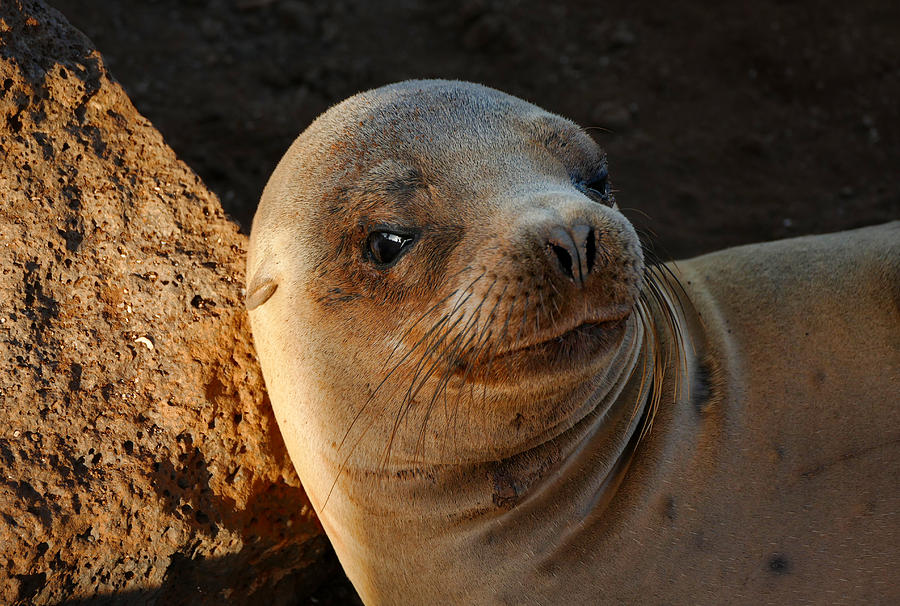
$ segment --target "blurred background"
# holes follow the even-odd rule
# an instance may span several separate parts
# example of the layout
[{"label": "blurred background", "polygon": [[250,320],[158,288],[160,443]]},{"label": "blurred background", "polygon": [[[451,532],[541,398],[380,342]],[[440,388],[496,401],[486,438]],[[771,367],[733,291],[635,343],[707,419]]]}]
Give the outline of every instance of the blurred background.
[{"label": "blurred background", "polygon": [[[528,0],[411,1],[319,0],[50,0],[93,41],[138,108],[162,132],[168,142],[220,197],[225,210],[248,232],[257,201],[270,172],[295,136],[330,105],[358,91],[407,78],[438,77],[477,81],[517,95],[584,125],[607,152],[618,203],[637,225],[653,235],[659,257],[678,258],[743,243],[856,227],[900,218],[900,4],[895,0],[843,2],[767,0],[741,4],[694,0],[675,2],[539,2]],[[336,574],[309,603],[348,603],[353,593]]]}]

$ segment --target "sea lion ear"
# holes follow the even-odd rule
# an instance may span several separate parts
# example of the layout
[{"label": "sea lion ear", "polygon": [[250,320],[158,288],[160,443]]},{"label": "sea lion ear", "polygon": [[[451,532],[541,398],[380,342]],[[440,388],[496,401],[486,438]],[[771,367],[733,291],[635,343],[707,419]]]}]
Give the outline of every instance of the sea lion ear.
[{"label": "sea lion ear", "polygon": [[248,286],[245,304],[248,311],[251,311],[266,302],[274,293],[278,286],[277,281],[263,268],[259,268],[253,277]]}]

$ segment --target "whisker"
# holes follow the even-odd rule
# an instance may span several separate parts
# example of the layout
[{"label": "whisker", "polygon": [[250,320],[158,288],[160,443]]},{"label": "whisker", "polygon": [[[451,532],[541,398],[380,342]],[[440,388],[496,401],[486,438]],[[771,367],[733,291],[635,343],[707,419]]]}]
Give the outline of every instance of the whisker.
[{"label": "whisker", "polygon": [[428,339],[430,335],[449,319],[449,316],[444,316],[423,335],[418,341],[382,379],[353,418],[338,447],[338,451],[342,447],[346,439],[354,425],[368,405],[372,402],[384,384],[403,363],[406,359],[414,353],[421,343]]},{"label": "whisker", "polygon": [[[460,382],[460,388],[454,403],[453,420],[454,434],[456,434],[456,420],[458,417],[459,406],[464,392],[467,385],[467,381],[473,367],[474,361],[478,359],[489,342],[485,339],[480,338],[476,343],[476,348],[468,355],[469,363],[466,367]],[[504,326],[508,325],[510,319],[518,297],[513,299],[507,314],[507,318]],[[472,399],[474,387],[469,384],[470,400]]]},{"label": "whisker", "polygon": [[521,341],[521,337],[525,328],[527,320],[527,316],[529,296],[526,292],[524,295],[524,301],[522,319],[520,327],[516,337],[516,347]]},{"label": "whisker", "polygon": [[[462,358],[463,353],[468,349],[472,341],[476,336],[475,331],[468,331],[471,333],[466,340],[459,343],[455,349],[448,357],[445,372],[434,392],[430,403],[429,408],[433,406],[439,396],[443,396],[443,406],[445,419],[448,425],[451,418],[450,412],[447,406],[446,390],[454,374],[457,364]],[[450,431],[445,431],[442,447],[442,452],[445,451],[446,444]],[[455,435],[455,413],[453,430]]]},{"label": "whisker", "polygon": [[396,351],[406,338],[419,322],[430,314],[450,298],[459,292],[458,288],[436,303],[419,317],[403,334],[392,349],[382,366],[382,371],[386,368],[388,363]]},{"label": "whisker", "polygon": [[[398,415],[387,448],[386,457],[388,457],[399,425],[412,407],[414,399],[434,373],[441,360],[440,357],[430,365],[423,376],[422,372],[426,365],[425,361],[430,359],[432,354],[445,340],[455,328],[465,317],[465,315],[458,317],[447,329],[424,353],[417,366],[409,387],[398,411]],[[475,324],[480,316],[482,307],[486,298],[496,284],[496,278],[488,288],[484,296],[473,311],[472,316],[467,325],[465,325],[462,332],[465,333],[471,325]],[[460,309],[462,303],[454,308],[453,313]],[[426,414],[430,414],[429,410]]]},{"label": "whisker", "polygon": [[[446,362],[445,369],[434,390],[430,401],[427,407],[420,438],[422,440],[423,452],[424,457],[424,443],[426,426],[432,410],[439,396],[444,394],[444,409],[445,419],[449,419],[449,412],[446,406],[446,388],[453,375],[457,361],[461,358],[460,352],[464,351],[476,336],[473,324],[462,331],[454,341],[456,344],[453,349],[444,356]],[[468,335],[468,339],[462,340],[466,335]],[[418,446],[419,440],[416,441]]]},{"label": "whisker", "polygon": [[[420,383],[413,397],[419,392],[435,367],[442,361],[451,358],[451,352],[458,350],[458,344],[466,334],[467,334],[477,325],[477,321],[480,316],[481,308],[488,295],[496,283],[495,279],[474,311],[471,319],[451,342],[444,354],[433,364],[428,375]],[[422,430],[422,438],[424,441],[424,436],[425,426],[430,415],[432,408],[441,386],[440,380],[437,385],[427,408]],[[452,364],[449,365],[452,374]],[[423,444],[423,457],[424,455],[424,442]]]},{"label": "whisker", "polygon": [[[383,378],[351,421],[338,446],[338,450],[342,449],[350,433],[362,414],[380,391],[385,383],[416,350],[444,325],[448,322],[454,313],[472,296],[471,292],[459,300],[450,314],[445,315],[436,322],[404,355],[391,370]],[[346,465],[356,448],[373,424],[371,422],[356,440],[339,468],[334,481],[328,495],[329,497]],[[480,275],[472,281],[467,288],[471,288],[484,274]],[[396,432],[397,426],[395,425],[392,431],[391,442]]]}]

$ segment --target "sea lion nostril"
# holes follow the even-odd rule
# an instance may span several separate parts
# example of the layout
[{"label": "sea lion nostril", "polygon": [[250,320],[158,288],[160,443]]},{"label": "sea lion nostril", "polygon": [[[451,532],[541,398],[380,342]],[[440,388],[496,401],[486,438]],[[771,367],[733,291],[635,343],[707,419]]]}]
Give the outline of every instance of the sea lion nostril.
[{"label": "sea lion nostril", "polygon": [[551,259],[551,265],[565,277],[572,280],[578,287],[583,287],[593,265],[593,261],[588,259],[588,253],[593,254],[593,246],[589,247],[587,243],[591,238],[593,230],[590,226],[580,224],[565,227],[557,225],[550,228],[546,240],[546,248]]},{"label": "sea lion nostril", "polygon": [[565,275],[569,278],[578,281],[573,273],[572,255],[563,247],[552,243],[549,246],[559,263],[559,265]]},{"label": "sea lion nostril", "polygon": [[596,235],[594,229],[590,227],[585,244],[585,257],[587,269],[587,273],[590,274],[593,269],[595,262],[597,241],[596,243]]},{"label": "sea lion nostril", "polygon": [[588,254],[587,242],[591,239],[591,235],[593,231],[591,226],[584,224],[574,224],[569,229],[577,254],[576,258],[578,265],[576,270],[580,275],[580,280],[582,287],[586,281],[591,269],[591,260]]},{"label": "sea lion nostril", "polygon": [[551,264],[561,273],[580,287],[584,286],[595,264],[597,245],[596,232],[592,226],[580,224],[563,227],[558,225],[551,228],[546,241],[547,250],[551,258]]}]

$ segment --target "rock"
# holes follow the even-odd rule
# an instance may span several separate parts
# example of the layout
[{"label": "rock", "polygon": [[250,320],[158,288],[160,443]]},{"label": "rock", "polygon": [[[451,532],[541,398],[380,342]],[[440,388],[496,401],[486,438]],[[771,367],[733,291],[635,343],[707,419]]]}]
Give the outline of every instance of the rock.
[{"label": "rock", "polygon": [[151,124],[139,115],[88,40],[51,9],[31,0],[12,0],[0,6],[0,342],[0,604],[67,604],[99,595],[118,603],[193,604],[296,603],[315,586],[326,544],[278,433],[252,347],[242,300],[246,239],[225,216],[216,198],[174,154]]}]

